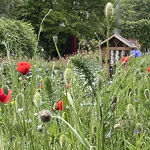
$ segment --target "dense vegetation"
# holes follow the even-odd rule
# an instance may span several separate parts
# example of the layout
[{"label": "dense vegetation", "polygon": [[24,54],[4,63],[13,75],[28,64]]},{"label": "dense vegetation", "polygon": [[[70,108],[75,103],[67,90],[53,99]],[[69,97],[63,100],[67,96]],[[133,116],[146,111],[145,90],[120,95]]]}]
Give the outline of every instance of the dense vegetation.
[{"label": "dense vegetation", "polygon": [[30,23],[25,23],[25,22],[12,19],[0,18],[0,31],[1,29],[0,36],[0,52],[4,54],[6,54],[6,49],[12,55],[25,55],[29,57],[32,57],[34,54],[34,52],[37,47],[37,38],[34,32],[34,30]]}]

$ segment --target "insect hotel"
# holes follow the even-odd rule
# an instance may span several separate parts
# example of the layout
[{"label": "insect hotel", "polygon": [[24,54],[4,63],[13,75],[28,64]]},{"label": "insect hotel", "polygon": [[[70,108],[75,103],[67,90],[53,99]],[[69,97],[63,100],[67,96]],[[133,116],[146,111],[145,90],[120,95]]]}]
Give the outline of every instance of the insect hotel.
[{"label": "insect hotel", "polygon": [[[109,66],[109,67],[114,65],[119,61],[120,61],[121,58],[125,56],[129,56],[131,51],[132,50],[137,48],[135,44],[132,44],[134,43],[124,38],[118,34],[115,34],[113,35],[108,39],[109,43],[109,49],[108,58],[108,62],[107,62]],[[101,46],[101,53],[102,65],[103,69],[106,63],[105,61],[107,46],[107,38],[106,40],[102,42],[100,46]]]}]

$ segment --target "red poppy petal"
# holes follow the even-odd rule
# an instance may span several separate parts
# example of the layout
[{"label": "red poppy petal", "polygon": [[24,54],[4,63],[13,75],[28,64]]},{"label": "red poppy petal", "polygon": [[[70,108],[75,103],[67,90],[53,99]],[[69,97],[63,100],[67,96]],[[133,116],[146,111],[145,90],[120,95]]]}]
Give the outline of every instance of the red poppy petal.
[{"label": "red poppy petal", "polygon": [[62,100],[58,102],[57,105],[56,110],[61,110],[62,112],[62,107],[63,101]]},{"label": "red poppy petal", "polygon": [[3,103],[5,103],[9,102],[9,101],[11,98],[11,90],[9,88],[8,94],[4,100],[3,99]]}]

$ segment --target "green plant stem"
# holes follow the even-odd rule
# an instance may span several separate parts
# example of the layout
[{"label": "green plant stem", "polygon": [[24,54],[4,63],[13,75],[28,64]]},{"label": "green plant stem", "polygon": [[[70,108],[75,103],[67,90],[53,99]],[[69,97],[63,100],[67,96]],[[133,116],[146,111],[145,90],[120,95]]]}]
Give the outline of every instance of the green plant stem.
[{"label": "green plant stem", "polygon": [[57,46],[57,43],[54,41],[55,46],[57,53],[59,57],[60,60],[61,58],[61,56]]},{"label": "green plant stem", "polygon": [[[83,144],[86,149],[89,149],[91,147],[89,143],[85,140],[81,138],[81,137],[75,129],[65,120],[59,116],[53,116],[51,117],[56,118],[64,122],[72,131],[78,138],[82,144]],[[86,142],[86,143],[85,144],[85,142]]]},{"label": "green plant stem", "polygon": [[34,54],[35,57],[37,52],[39,39],[40,38],[40,34],[42,30],[42,26],[44,21],[48,15],[49,15],[52,10],[53,9],[49,9],[48,13],[45,15],[41,22],[38,34],[37,40],[37,44]]},{"label": "green plant stem", "polygon": [[105,69],[107,76],[109,72],[108,68],[109,68],[108,64],[109,66],[108,62],[109,56],[109,32],[110,28],[109,25],[109,21],[107,19],[108,24],[107,22],[107,45],[105,59],[105,66],[106,64],[105,68],[106,70]]},{"label": "green plant stem", "polygon": [[100,100],[99,89],[97,85],[96,101],[96,105],[97,103],[96,107],[97,117],[96,130],[96,146],[97,150],[98,150],[102,149],[99,147],[101,147],[100,142],[100,134],[99,136],[100,132]]}]

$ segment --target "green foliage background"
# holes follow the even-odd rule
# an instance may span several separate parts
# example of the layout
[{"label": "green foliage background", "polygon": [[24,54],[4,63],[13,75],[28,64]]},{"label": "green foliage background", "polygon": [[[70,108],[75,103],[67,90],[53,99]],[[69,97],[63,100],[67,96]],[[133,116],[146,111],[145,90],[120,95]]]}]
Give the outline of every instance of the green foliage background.
[{"label": "green foliage background", "polygon": [[34,34],[34,30],[31,24],[16,20],[12,19],[0,18],[0,49],[2,53],[6,54],[6,47],[4,46],[4,42],[7,46],[7,47],[10,51],[10,53],[15,53],[21,55],[25,54],[25,55],[29,57],[33,56],[33,54],[37,46],[36,43],[36,35]]},{"label": "green foliage background", "polygon": [[121,34],[125,36],[127,38],[134,38],[138,40],[141,45],[143,51],[149,48],[150,46],[150,41],[149,43],[150,35],[150,12],[149,14],[150,6],[150,1],[148,0],[121,0],[120,5],[120,24]]}]

